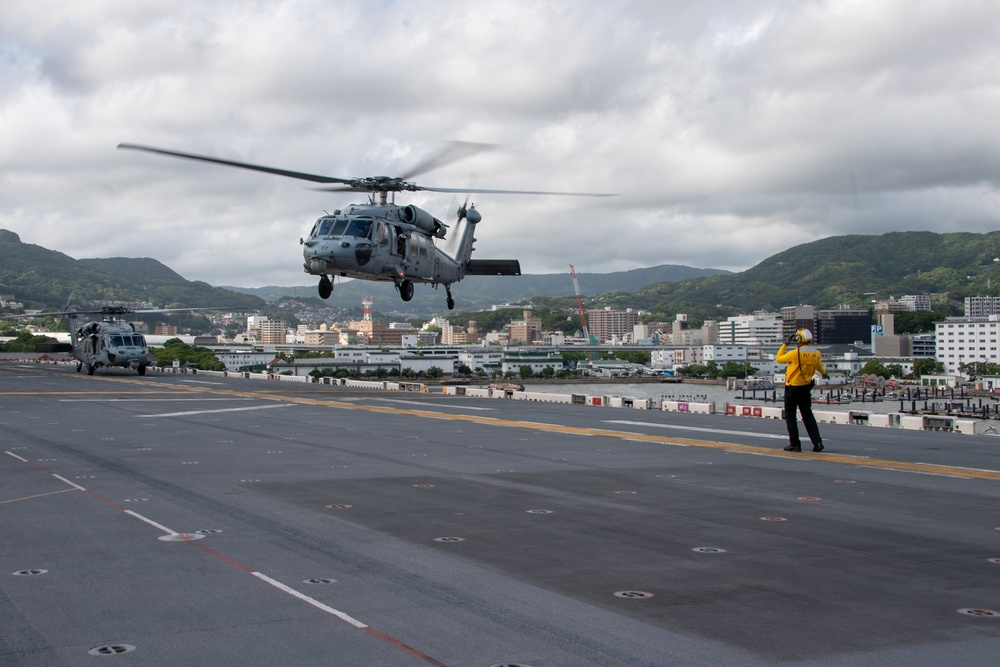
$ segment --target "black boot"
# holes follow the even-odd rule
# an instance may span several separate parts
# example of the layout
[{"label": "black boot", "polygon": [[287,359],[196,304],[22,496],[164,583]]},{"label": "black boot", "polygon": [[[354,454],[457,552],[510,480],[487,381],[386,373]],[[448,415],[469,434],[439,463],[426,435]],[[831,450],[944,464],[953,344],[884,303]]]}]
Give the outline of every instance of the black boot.
[{"label": "black boot", "polygon": [[783,448],[786,451],[798,452],[802,451],[800,446],[792,445],[791,444]]},{"label": "black boot", "polygon": [[813,450],[813,452],[820,452],[824,450],[824,447],[821,441],[818,443],[814,443]]}]

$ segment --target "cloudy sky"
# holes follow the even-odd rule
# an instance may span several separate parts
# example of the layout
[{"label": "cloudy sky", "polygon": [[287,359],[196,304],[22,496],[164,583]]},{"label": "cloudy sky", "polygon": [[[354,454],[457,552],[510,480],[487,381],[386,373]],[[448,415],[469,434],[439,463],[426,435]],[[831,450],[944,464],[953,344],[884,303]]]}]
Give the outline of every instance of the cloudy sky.
[{"label": "cloudy sky", "polygon": [[[762,1],[748,0],[349,1],[295,0],[35,0],[0,3],[0,225],[30,242],[77,257],[154,257],[189,279],[220,285],[312,285],[316,279],[303,273],[300,240],[320,213],[363,199],[361,195],[315,192],[304,181],[116,149],[118,142],[139,143],[339,177],[401,174],[449,140],[488,142],[500,147],[415,178],[422,186],[465,187],[475,173],[479,187],[617,193],[613,199],[483,195],[472,198],[481,214],[476,257],[519,258],[527,273],[608,272],[664,264],[743,270],[788,247],[832,235],[912,230],[981,232],[1000,229],[1000,6],[995,0]],[[415,203],[447,221],[458,204],[451,195],[416,194],[396,202]]]}]

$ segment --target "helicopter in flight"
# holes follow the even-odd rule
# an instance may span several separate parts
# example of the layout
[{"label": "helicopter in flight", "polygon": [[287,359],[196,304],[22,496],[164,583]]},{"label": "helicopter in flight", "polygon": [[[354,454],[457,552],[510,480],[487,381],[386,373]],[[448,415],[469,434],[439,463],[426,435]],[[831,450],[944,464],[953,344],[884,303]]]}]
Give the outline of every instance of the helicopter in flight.
[{"label": "helicopter in flight", "polygon": [[[492,147],[486,143],[451,142],[443,149],[398,177],[379,176],[358,178],[343,178],[305,173],[196,154],[121,142],[116,148],[141,151],[263,172],[323,184],[322,192],[368,192],[368,201],[336,210],[317,219],[306,238],[301,239],[305,272],[319,277],[318,295],[327,300],[334,290],[332,278],[336,276],[373,281],[392,281],[404,303],[413,299],[415,282],[445,287],[449,311],[456,305],[450,287],[468,275],[521,275],[520,265],[517,259],[472,259],[475,227],[483,217],[467,199],[470,194],[504,194],[559,195],[602,197],[612,195],[588,193],[429,187],[412,183],[407,179]],[[449,225],[413,204],[399,205],[395,204],[395,192],[415,192],[466,193],[466,201],[458,208],[449,252],[436,243],[445,241]]]},{"label": "helicopter in flight", "polygon": [[[40,313],[20,317],[69,316],[70,343],[40,343],[36,345],[36,352],[55,353],[72,353],[77,362],[77,373],[85,368],[89,376],[94,374],[96,369],[116,367],[136,370],[139,376],[145,375],[147,368],[155,364],[155,357],[151,354],[145,337],[135,331],[134,325],[124,320],[124,315],[134,313],[184,312],[208,309],[200,308],[187,308],[135,310],[119,306],[105,306],[99,309],[88,311],[72,311]],[[86,316],[98,315],[102,318],[84,322]]]}]

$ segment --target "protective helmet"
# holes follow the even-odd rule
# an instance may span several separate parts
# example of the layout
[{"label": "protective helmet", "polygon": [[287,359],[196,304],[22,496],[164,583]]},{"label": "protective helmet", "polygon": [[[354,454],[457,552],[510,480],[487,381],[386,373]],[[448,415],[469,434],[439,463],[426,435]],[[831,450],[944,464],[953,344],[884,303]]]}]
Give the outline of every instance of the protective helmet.
[{"label": "protective helmet", "polygon": [[812,332],[808,329],[803,328],[796,331],[795,337],[797,341],[801,344],[807,344],[813,341],[813,337]]}]

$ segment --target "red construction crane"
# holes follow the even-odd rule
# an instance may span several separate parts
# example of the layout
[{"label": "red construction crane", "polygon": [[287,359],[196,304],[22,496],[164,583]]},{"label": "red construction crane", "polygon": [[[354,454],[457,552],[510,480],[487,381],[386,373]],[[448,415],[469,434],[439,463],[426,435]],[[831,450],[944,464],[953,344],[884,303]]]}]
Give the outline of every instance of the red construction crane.
[{"label": "red construction crane", "polygon": [[[587,322],[586,315],[582,299],[582,294],[574,266],[570,263],[571,275],[578,304],[578,308],[584,336],[588,341],[590,345],[595,345],[596,341],[594,337],[590,335]],[[589,353],[590,358],[593,362],[597,357],[592,349]]]}]

